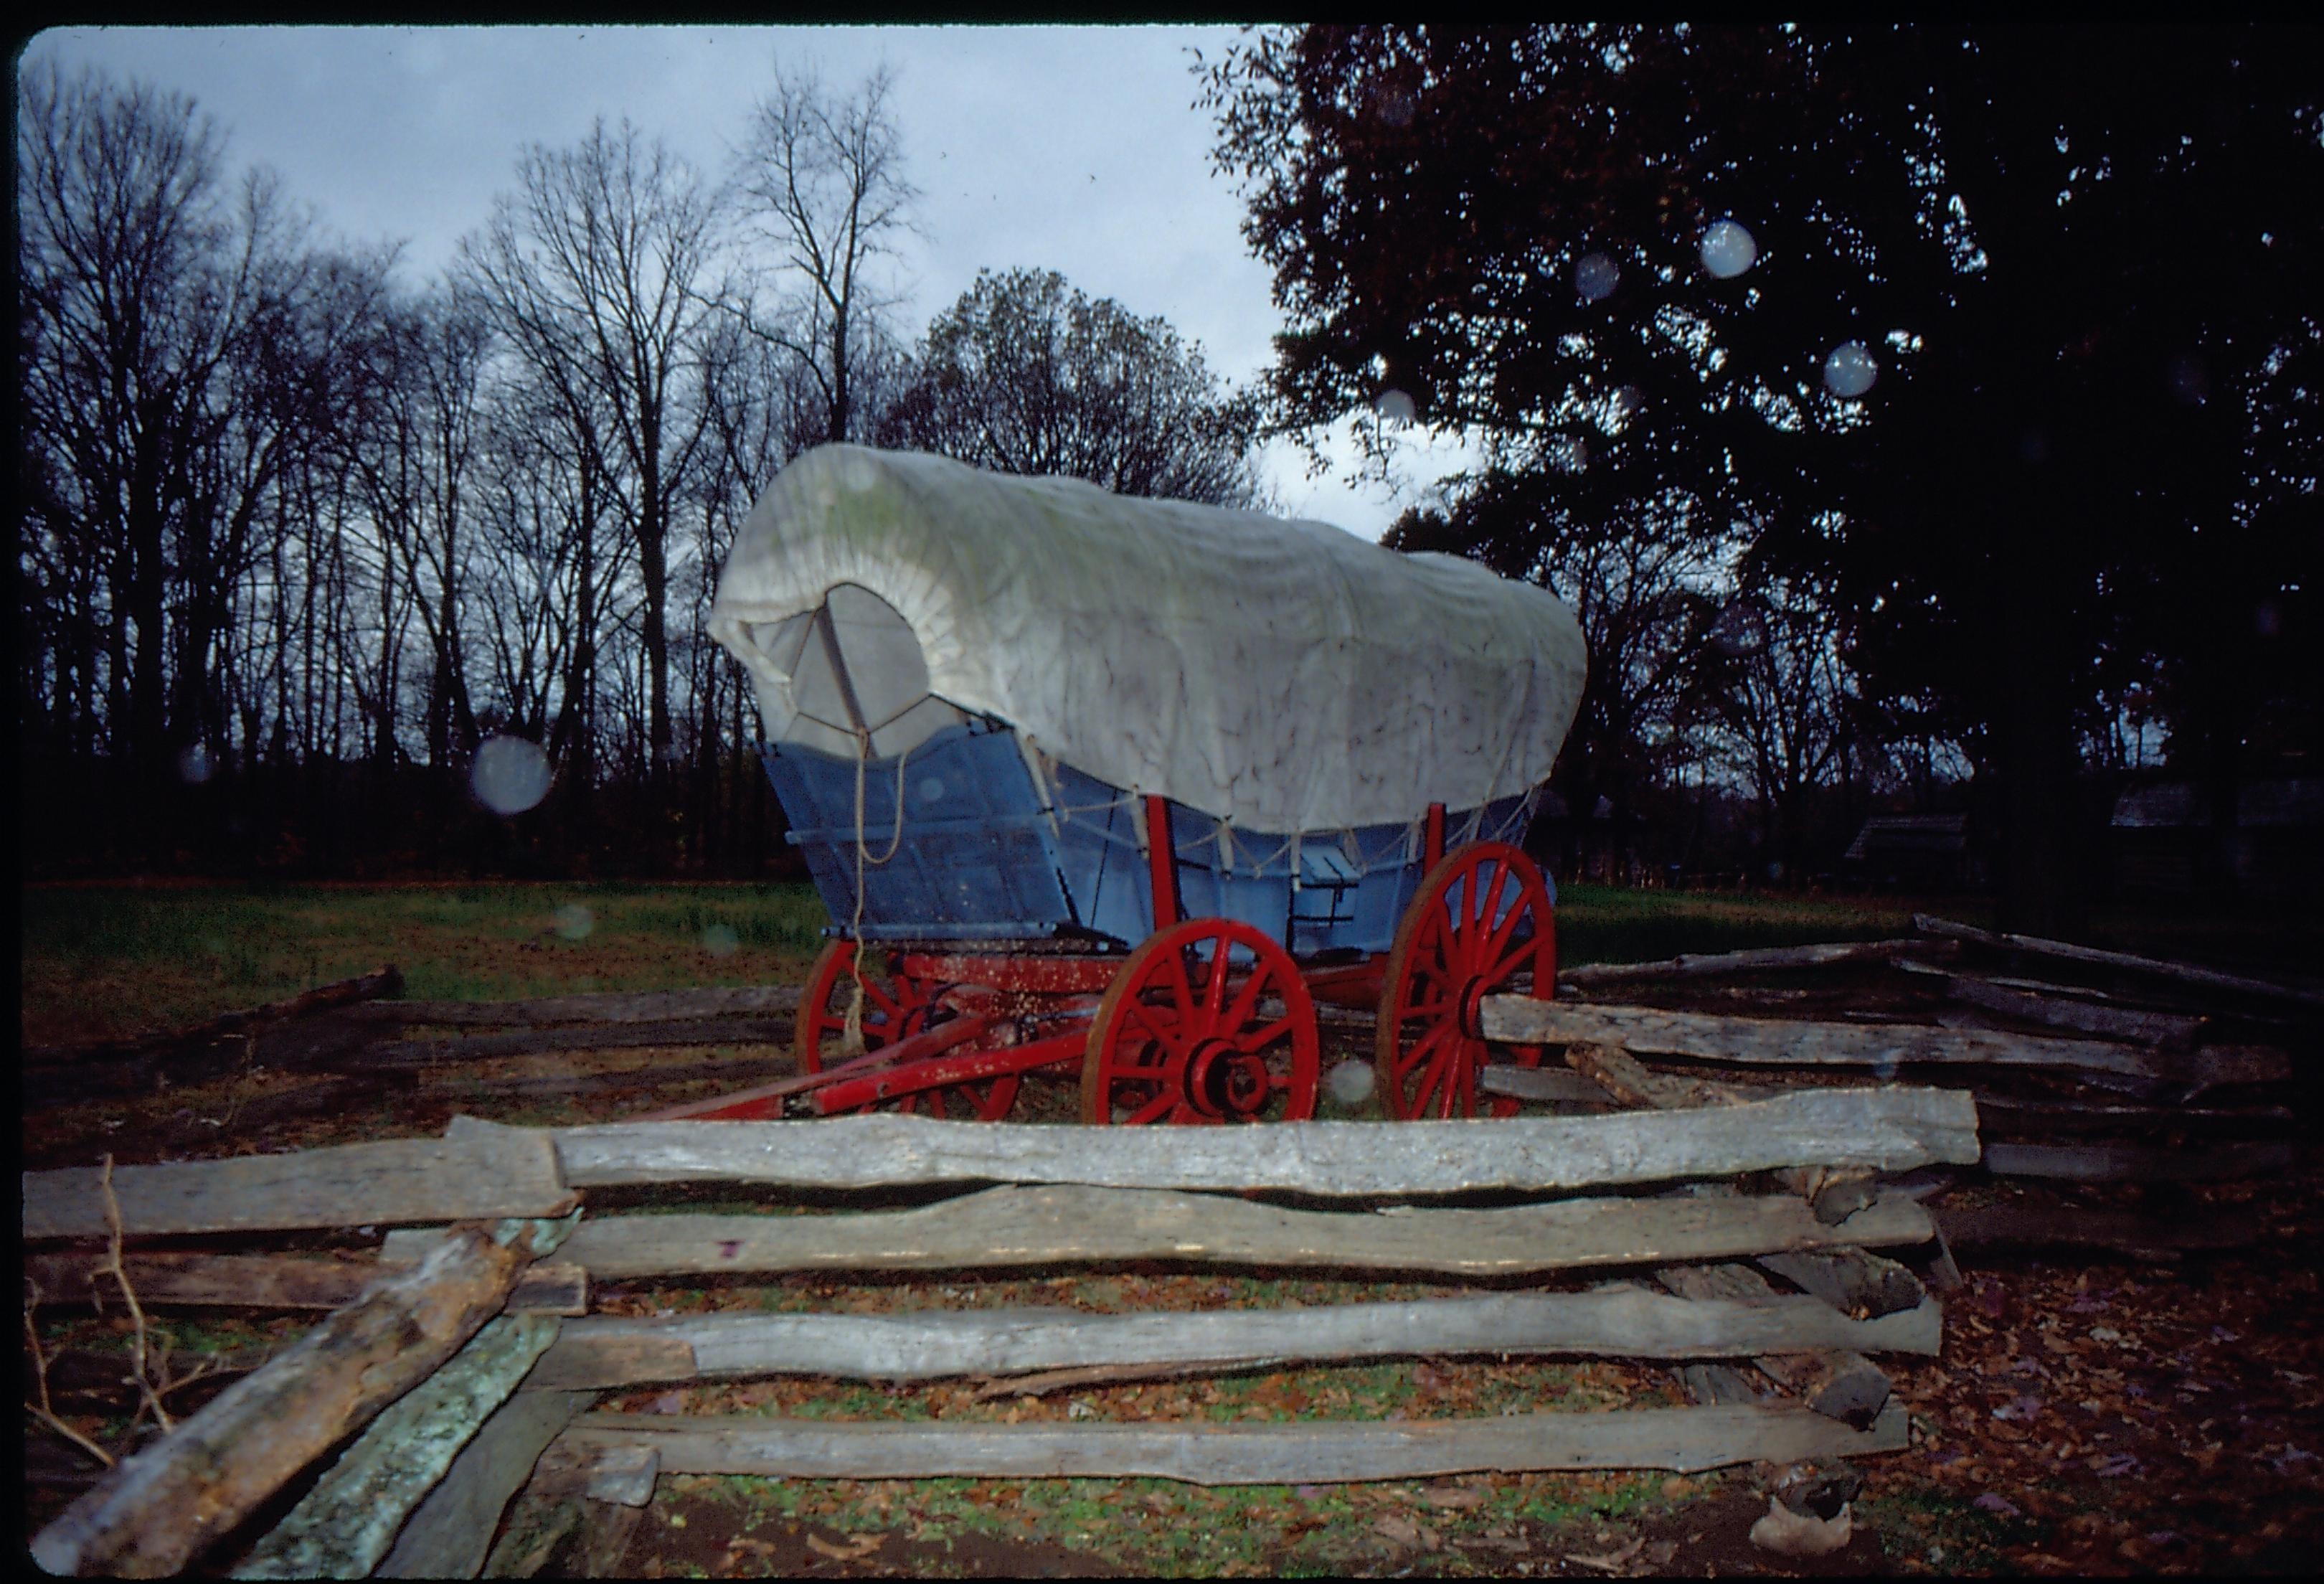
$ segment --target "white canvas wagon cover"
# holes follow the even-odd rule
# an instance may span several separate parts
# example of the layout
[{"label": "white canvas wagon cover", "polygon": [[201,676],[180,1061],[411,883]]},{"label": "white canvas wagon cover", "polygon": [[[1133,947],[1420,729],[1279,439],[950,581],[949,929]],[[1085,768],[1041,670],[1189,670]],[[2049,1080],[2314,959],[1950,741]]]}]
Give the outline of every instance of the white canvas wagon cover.
[{"label": "white canvas wagon cover", "polygon": [[1079,480],[1001,476],[928,455],[830,444],[798,457],[765,491],[736,539],[716,592],[707,627],[752,673],[766,736],[853,755],[864,739],[880,757],[907,750],[964,711],[1007,721],[1031,749],[1126,792],[1158,793],[1249,830],[1287,834],[1410,821],[1434,801],[1458,811],[1524,792],[1546,778],[1579,705],[1586,662],[1579,625],[1554,596],[1450,556],[1401,554],[1317,522],[1114,495]]}]

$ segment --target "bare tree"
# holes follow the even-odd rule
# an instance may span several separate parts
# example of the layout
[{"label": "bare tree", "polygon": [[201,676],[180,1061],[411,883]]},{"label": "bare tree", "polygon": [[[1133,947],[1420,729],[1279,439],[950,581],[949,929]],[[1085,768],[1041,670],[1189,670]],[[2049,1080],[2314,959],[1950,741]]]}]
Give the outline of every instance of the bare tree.
[{"label": "bare tree", "polygon": [[431,662],[425,710],[425,740],[430,764],[440,767],[474,750],[479,736],[468,676],[465,616],[468,599],[472,481],[486,394],[484,375],[493,337],[479,303],[458,294],[438,292],[397,308],[384,340],[374,419],[354,453],[355,470],[391,575],[401,580],[427,636]]},{"label": "bare tree", "polygon": [[52,523],[78,542],[58,547],[104,567],[103,656],[75,655],[74,669],[105,675],[106,737],[151,769],[166,756],[168,535],[187,493],[183,466],[236,325],[222,310],[248,301],[226,271],[231,223],[221,201],[218,136],[189,100],[137,85],[123,89],[88,73],[68,83],[52,65],[28,74],[20,88],[18,133],[19,281],[31,341],[19,351],[27,434],[36,434],[56,465],[45,477],[58,495]]},{"label": "bare tree", "polygon": [[900,139],[890,113],[893,74],[883,66],[843,100],[829,96],[816,73],[778,69],[774,88],[756,107],[747,139],[736,160],[734,183],[756,206],[753,223],[801,286],[779,314],[748,317],[753,330],[793,354],[820,398],[820,441],[860,439],[867,428],[857,386],[862,365],[882,337],[881,318],[900,298],[872,279],[877,262],[896,257],[895,238],[910,229],[909,206],[918,194],[904,177]]},{"label": "bare tree", "polygon": [[583,143],[566,151],[530,147],[520,161],[517,192],[501,197],[486,230],[463,244],[461,272],[573,429],[591,489],[606,486],[603,498],[622,519],[636,557],[642,597],[639,617],[646,672],[647,740],[657,765],[672,745],[667,632],[668,547],[673,514],[696,465],[705,431],[703,413],[687,409],[687,374],[711,301],[724,288],[710,278],[716,245],[713,202],[692,170],[657,140],[648,145],[627,122],[612,133],[600,121]]},{"label": "bare tree", "polygon": [[1840,615],[1822,591],[1784,579],[1764,579],[1738,593],[1711,623],[1678,714],[1684,723],[1711,732],[1714,755],[1757,801],[1773,849],[1792,874],[1803,873],[1809,857],[1816,800],[1850,771],[1866,718],[1854,679],[1840,652]]},{"label": "bare tree", "polygon": [[[1489,473],[1455,503],[1451,515],[1424,508],[1406,512],[1383,539],[1391,548],[1470,555],[1502,575],[1545,585],[1565,602],[1582,627],[1589,664],[1577,717],[1552,783],[1579,822],[1591,819],[1602,804],[1620,828],[1690,746],[1674,728],[1674,714],[1694,672],[1719,591],[1730,582],[1721,557],[1692,526],[1705,503],[1681,489],[1578,510],[1570,494],[1523,476]],[[1569,867],[1579,858],[1576,846],[1565,855]]]},{"label": "bare tree", "polygon": [[150,776],[164,773],[181,746],[223,755],[236,722],[252,733],[245,672],[264,635],[251,625],[283,527],[285,477],[301,453],[327,444],[354,402],[390,255],[318,250],[272,175],[255,171],[232,187],[222,179],[219,137],[188,99],[86,74],[68,81],[52,67],[30,72],[20,88],[18,133],[20,459],[35,509],[20,518],[20,567],[60,608],[32,623],[51,635],[55,656],[34,666],[59,690],[51,721],[87,752],[99,742]]}]

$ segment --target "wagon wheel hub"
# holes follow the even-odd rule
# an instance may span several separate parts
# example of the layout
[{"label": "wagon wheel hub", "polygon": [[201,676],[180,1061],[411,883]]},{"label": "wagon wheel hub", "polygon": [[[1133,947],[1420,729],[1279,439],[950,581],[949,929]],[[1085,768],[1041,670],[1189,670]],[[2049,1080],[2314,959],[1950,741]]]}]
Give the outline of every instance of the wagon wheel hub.
[{"label": "wagon wheel hub", "polygon": [[1268,1101],[1270,1088],[1266,1063],[1261,1057],[1223,1040],[1205,1039],[1192,1052],[1184,1071],[1187,1102],[1204,1116],[1220,1119],[1258,1116]]},{"label": "wagon wheel hub", "polygon": [[1481,1001],[1488,994],[1496,993],[1492,982],[1483,976],[1472,976],[1462,985],[1457,998],[1459,1029],[1470,1040],[1482,1040]]}]

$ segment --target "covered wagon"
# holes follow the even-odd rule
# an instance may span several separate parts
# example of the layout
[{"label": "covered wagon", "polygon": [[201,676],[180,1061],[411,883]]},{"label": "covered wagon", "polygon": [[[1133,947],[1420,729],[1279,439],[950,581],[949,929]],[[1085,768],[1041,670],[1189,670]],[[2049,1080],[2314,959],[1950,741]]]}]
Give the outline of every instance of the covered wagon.
[{"label": "covered wagon", "polygon": [[1578,705],[1585,663],[1578,625],[1553,596],[1451,557],[1399,554],[1321,523],[1111,494],[1076,480],[1002,477],[934,457],[830,445],[795,459],[761,498],[728,557],[708,625],[756,685],[767,773],[835,926],[798,1014],[801,1079],[696,1113],[728,1116],[885,1107],[995,1118],[1008,1112],[1028,1074],[1080,1076],[1082,1116],[1093,1124],[1302,1119],[1315,1109],[1319,1072],[1315,998],[1379,1006],[1377,1069],[1395,1116],[1475,1114],[1480,1061],[1538,1060],[1538,1051],[1487,1050],[1475,1009],[1486,992],[1553,993],[1552,893],[1517,844]]}]

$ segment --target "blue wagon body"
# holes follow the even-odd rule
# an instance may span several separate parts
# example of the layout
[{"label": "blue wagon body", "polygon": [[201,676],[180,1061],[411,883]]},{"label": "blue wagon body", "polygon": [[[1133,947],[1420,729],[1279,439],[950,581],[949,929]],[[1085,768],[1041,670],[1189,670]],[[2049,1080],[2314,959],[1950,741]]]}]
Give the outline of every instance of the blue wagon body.
[{"label": "blue wagon body", "polygon": [[[1135,798],[1062,764],[1045,786],[1006,726],[976,720],[945,728],[902,757],[862,761],[860,775],[862,892],[858,923],[858,762],[793,744],[762,745],[762,758],[798,846],[839,932],[874,941],[1077,940],[1133,945],[1156,928],[1152,886]],[[1240,830],[1173,802],[1170,825],[1184,912],[1250,923],[1302,959],[1385,952],[1422,878],[1423,851],[1417,826],[1398,824],[1295,836]],[[1447,814],[1447,829],[1461,839],[1517,840],[1533,803],[1528,794]]]}]

